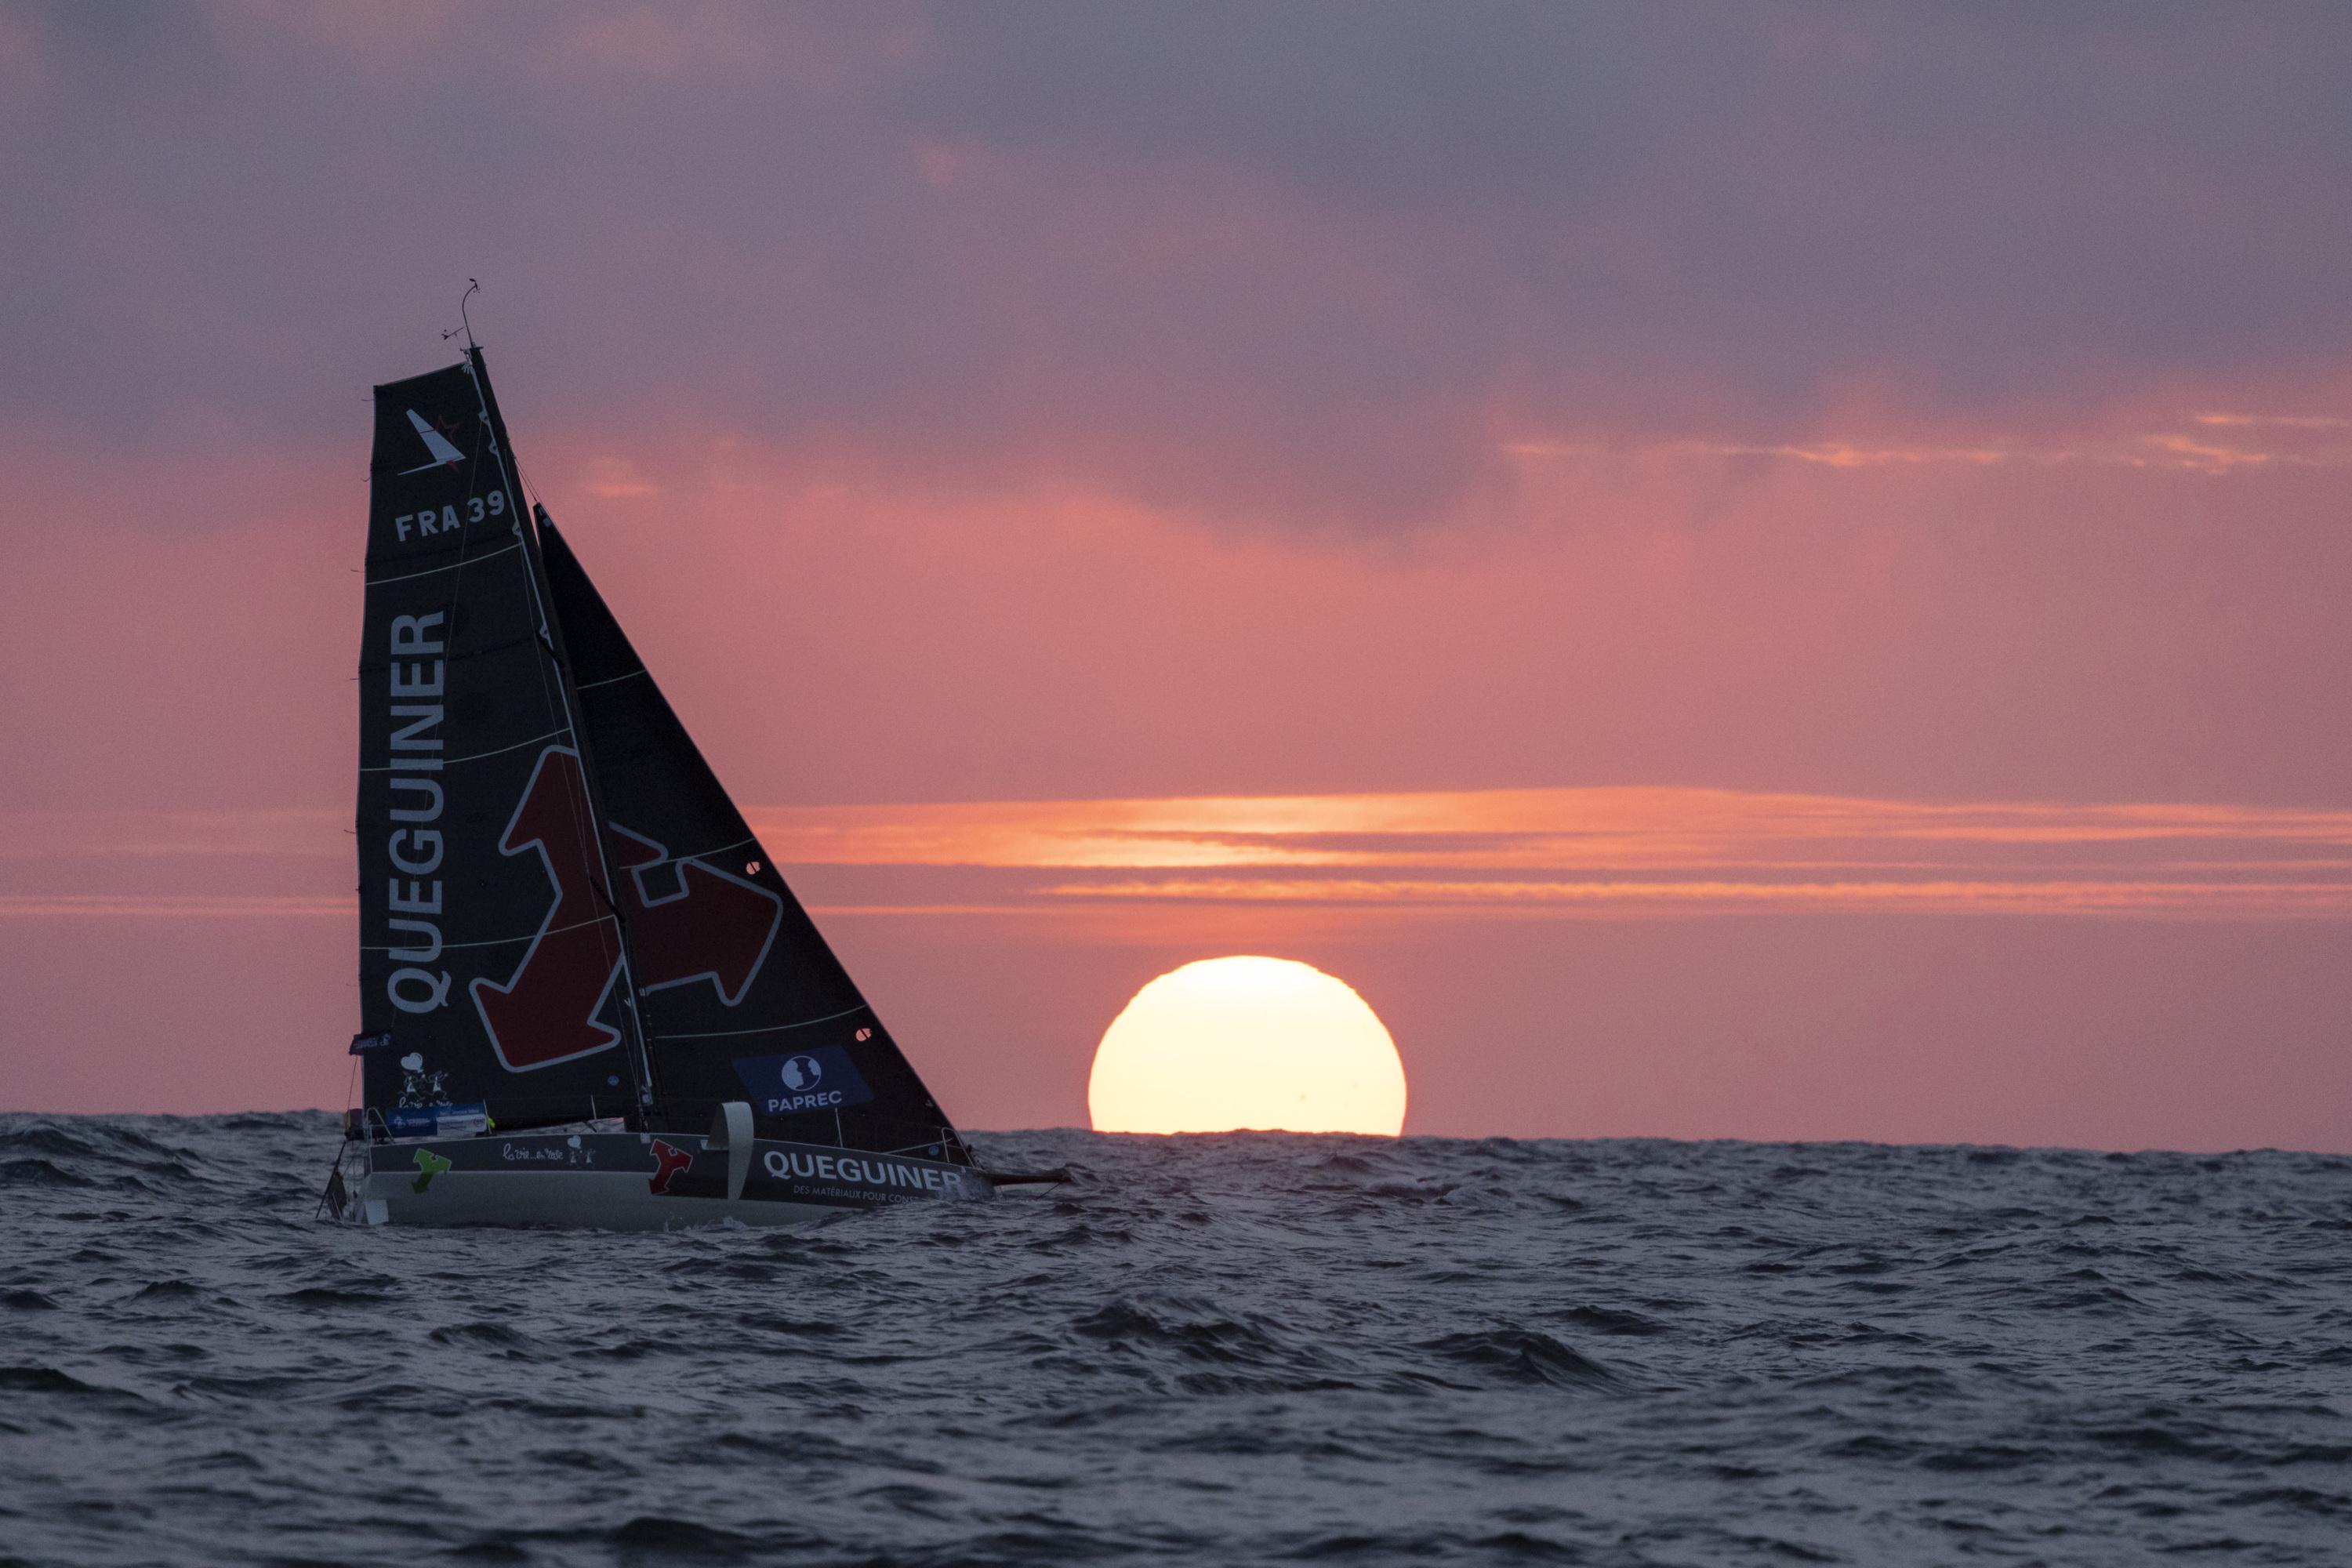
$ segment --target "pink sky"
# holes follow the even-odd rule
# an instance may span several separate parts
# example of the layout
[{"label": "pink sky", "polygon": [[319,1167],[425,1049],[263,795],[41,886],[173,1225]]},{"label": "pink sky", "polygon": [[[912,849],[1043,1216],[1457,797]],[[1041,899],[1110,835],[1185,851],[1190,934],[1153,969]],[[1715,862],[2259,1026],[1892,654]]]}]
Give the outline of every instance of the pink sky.
[{"label": "pink sky", "polygon": [[2352,26],[2311,9],[2089,24],[1925,8],[1839,26],[1616,10],[1197,14],[418,7],[394,28],[327,6],[144,11],[0,5],[6,392],[0,392],[0,718],[1,1109],[196,1110],[341,1103],[354,1012],[350,812],[368,384],[436,365],[465,278],[524,465],[700,742],[951,1113],[978,1127],[1081,1122],[1090,1048],[1135,987],[1178,963],[1231,952],[1303,958],[1353,983],[1391,1026],[1412,1083],[1409,1131],[2352,1148],[2352,731],[2348,731],[2352,321],[2337,276],[2352,150],[2336,100]]}]

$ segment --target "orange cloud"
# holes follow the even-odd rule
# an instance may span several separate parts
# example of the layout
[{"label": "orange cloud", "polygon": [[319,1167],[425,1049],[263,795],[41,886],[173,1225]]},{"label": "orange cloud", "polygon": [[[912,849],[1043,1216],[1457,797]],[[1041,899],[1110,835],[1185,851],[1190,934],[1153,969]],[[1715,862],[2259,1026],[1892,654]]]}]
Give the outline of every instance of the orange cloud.
[{"label": "orange cloud", "polygon": [[2352,883],[1892,880],[1823,882],[1612,880],[1439,880],[1169,879],[1158,880],[1058,885],[1040,890],[1057,898],[1356,905],[1377,910],[1480,915],[1657,915],[1753,912],[1819,913],[1834,912],[2142,916],[2335,920],[2352,914]]},{"label": "orange cloud", "polygon": [[356,917],[355,899],[294,895],[184,895],[152,893],[91,894],[0,893],[0,919],[26,918],[47,920],[72,917],[162,918],[178,921],[252,918]]},{"label": "orange cloud", "polygon": [[[2326,468],[2347,466],[2352,456],[2339,451],[2270,451],[2222,445],[2177,433],[2150,433],[2135,437],[2047,447],[2019,444],[1983,446],[1864,446],[1846,441],[1746,443],[1681,439],[1652,443],[1630,449],[1639,455],[1672,458],[1767,458],[1832,469],[1850,470],[1947,465],[1989,468],[2010,465],[2049,467],[2083,464],[2209,475],[2252,470],[2273,466]],[[2194,423],[2217,427],[2263,427],[2297,432],[2342,429],[2352,422],[2318,417],[2197,415]],[[1611,449],[1591,442],[1522,440],[1505,443],[1501,450],[1517,458],[1594,458],[1611,456]]]},{"label": "orange cloud", "polygon": [[2339,430],[2352,429],[2352,418],[2326,416],[2285,416],[2211,412],[2193,416],[2195,422],[2201,425],[2222,426],[2273,426],[2291,429]]},{"label": "orange cloud", "polygon": [[2008,851],[2108,858],[2157,846],[2194,859],[2352,847],[2352,812],[2205,805],[1919,803],[1843,796],[1638,786],[1622,787],[757,809],[752,823],[777,858],[797,863],[1050,868],[1342,867],[1681,870],[1733,865],[1788,868],[1832,865],[1963,866]]},{"label": "orange cloud", "polygon": [[[1938,803],[1672,786],[1075,800],[755,808],[751,818],[770,853],[835,913],[950,916],[1040,914],[1076,907],[1202,904],[1468,914],[1885,911],[2340,919],[2352,912],[2352,811],[2200,804]],[[169,878],[173,862],[215,870],[184,873],[172,889],[132,885],[104,893],[0,894],[0,916],[326,914],[349,912],[349,900],[315,894],[316,861],[350,853],[339,813],[324,809],[22,813],[0,817],[0,859],[54,880],[58,865],[116,866],[109,879]],[[248,863],[251,893],[188,892],[190,880],[215,879],[223,859]]]}]

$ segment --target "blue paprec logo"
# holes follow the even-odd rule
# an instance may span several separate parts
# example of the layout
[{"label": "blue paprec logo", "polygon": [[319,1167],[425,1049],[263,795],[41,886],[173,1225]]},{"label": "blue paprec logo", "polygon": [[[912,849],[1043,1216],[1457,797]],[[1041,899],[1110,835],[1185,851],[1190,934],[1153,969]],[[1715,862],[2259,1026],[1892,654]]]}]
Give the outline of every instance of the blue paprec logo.
[{"label": "blue paprec logo", "polygon": [[844,1047],[822,1047],[800,1052],[732,1059],[731,1065],[751,1097],[755,1109],[764,1115],[780,1116],[838,1110],[869,1102],[874,1097]]}]

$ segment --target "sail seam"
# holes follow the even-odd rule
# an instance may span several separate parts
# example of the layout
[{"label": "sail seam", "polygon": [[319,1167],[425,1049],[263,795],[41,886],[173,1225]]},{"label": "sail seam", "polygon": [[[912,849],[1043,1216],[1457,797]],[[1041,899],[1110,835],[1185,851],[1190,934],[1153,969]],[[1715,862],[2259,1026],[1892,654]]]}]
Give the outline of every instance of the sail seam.
[{"label": "sail seam", "polygon": [[[445,766],[495,756],[570,734],[571,731],[567,727],[500,748],[459,757],[437,759]],[[374,767],[362,766],[359,771],[363,773],[415,770],[413,764],[405,768],[396,765]]]},{"label": "sail seam", "polygon": [[[499,945],[506,945],[606,923],[614,919],[609,915],[602,915],[564,926],[508,938],[458,942],[446,942],[441,944],[443,950],[483,948]],[[406,943],[378,946],[362,943],[362,952],[390,952],[414,945]]]},{"label": "sail seam", "polygon": [[574,691],[583,691],[625,680],[647,676],[649,672],[642,668],[621,675],[592,682],[574,682]]},{"label": "sail seam", "polygon": [[849,1016],[866,1010],[865,1005],[861,1005],[835,1014],[791,1024],[728,1031],[714,1031],[679,1034],[656,1034],[653,1038],[665,1041],[712,1037],[724,1037],[779,1032],[803,1028]]},{"label": "sail seam", "polygon": [[475,555],[467,556],[445,565],[428,568],[397,576],[368,579],[365,585],[371,587],[461,569],[467,565],[477,564],[519,548],[519,543],[510,543],[494,550]]}]

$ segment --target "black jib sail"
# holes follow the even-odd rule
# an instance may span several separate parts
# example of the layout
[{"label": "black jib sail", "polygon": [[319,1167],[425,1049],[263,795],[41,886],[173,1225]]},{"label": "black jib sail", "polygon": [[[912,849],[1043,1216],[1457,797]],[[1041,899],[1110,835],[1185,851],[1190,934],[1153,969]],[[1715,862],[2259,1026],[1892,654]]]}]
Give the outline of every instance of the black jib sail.
[{"label": "black jib sail", "polygon": [[749,1100],[761,1136],[969,1160],[958,1136],[772,865],[558,532],[520,503],[511,453],[478,350],[461,366],[378,388],[363,650],[359,831],[364,1106],[389,1131],[434,1131],[436,1121],[519,1127],[621,1113],[645,1130],[702,1131],[721,1101]]},{"label": "black jib sail", "polygon": [[573,553],[542,511],[538,530],[552,614],[561,626],[602,810],[657,1097],[659,1121],[682,1130],[699,1130],[720,1100],[749,1100],[761,1135],[963,1160],[968,1156],[944,1115],[800,905],[688,735]]},{"label": "black jib sail", "polygon": [[589,787],[532,538],[478,350],[459,366],[377,387],[360,689],[361,751],[357,816],[362,1033],[380,1037],[364,1054],[364,1104],[372,1117],[415,1128],[438,1107],[483,1107],[499,1126],[523,1126],[639,1111],[646,1084],[627,994],[625,952],[588,805]]}]

